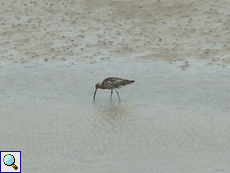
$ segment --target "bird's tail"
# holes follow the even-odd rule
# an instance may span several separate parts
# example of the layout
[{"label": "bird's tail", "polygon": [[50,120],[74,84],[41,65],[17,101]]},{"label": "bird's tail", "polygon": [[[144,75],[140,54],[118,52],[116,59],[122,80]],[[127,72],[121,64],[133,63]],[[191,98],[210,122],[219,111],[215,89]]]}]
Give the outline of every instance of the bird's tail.
[{"label": "bird's tail", "polygon": [[132,80],[125,80],[121,82],[124,82],[122,83],[123,85],[130,84],[136,81]]},{"label": "bird's tail", "polygon": [[120,80],[116,80],[114,84],[115,88],[120,88],[124,86],[132,83],[136,81],[132,80],[126,80],[122,79]]}]

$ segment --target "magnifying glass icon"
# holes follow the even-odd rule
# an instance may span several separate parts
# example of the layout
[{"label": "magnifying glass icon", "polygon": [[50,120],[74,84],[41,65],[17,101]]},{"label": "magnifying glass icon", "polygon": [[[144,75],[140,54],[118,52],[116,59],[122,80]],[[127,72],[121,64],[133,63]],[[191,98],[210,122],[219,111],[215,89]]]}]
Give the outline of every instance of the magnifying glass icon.
[{"label": "magnifying glass icon", "polygon": [[15,159],[13,155],[9,154],[8,154],[4,156],[3,160],[4,164],[8,166],[12,166],[16,171],[18,168],[15,164]]}]

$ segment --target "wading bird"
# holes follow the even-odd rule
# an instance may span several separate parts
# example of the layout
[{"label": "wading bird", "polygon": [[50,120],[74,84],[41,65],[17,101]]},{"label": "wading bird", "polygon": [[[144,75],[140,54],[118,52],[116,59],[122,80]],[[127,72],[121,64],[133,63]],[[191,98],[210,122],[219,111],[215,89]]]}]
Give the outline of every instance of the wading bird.
[{"label": "wading bird", "polygon": [[111,101],[113,92],[113,90],[115,90],[118,96],[119,100],[120,101],[121,101],[119,95],[119,94],[117,90],[118,89],[122,87],[132,83],[136,81],[132,80],[130,80],[114,77],[110,77],[105,79],[104,79],[102,83],[97,83],[95,86],[96,89],[95,90],[93,99],[95,100],[96,93],[98,88],[103,89],[110,89],[111,91],[110,101]]}]

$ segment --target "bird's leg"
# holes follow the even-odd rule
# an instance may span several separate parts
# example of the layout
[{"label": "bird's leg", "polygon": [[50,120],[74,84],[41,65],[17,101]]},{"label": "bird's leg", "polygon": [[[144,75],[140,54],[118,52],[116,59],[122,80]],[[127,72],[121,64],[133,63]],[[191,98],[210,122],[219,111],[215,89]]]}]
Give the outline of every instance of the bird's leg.
[{"label": "bird's leg", "polygon": [[111,93],[110,100],[111,102],[113,92],[112,88],[111,90]]},{"label": "bird's leg", "polygon": [[116,90],[115,90],[118,96],[119,100],[120,101],[121,101],[119,95],[118,91]]}]

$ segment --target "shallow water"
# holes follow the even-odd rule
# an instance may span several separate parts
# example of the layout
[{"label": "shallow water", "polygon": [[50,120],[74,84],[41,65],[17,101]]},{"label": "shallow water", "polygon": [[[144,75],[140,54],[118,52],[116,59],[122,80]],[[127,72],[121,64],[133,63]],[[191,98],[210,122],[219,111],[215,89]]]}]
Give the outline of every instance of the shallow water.
[{"label": "shallow water", "polygon": [[[0,134],[1,138],[0,142],[1,150],[22,150],[22,172],[29,172],[158,172],[206,172],[230,172],[229,159],[230,152],[229,147],[230,140],[229,117],[230,108],[229,104],[230,96],[229,68],[203,65],[195,61],[189,61],[190,66],[183,71],[180,66],[184,64],[183,62],[151,62],[125,58],[115,60],[106,59],[99,63],[91,64],[73,63],[69,61],[65,62],[38,64],[7,64],[1,66],[0,95]],[[118,90],[122,101],[119,102],[115,91],[111,102],[109,101],[110,95],[110,90],[98,90],[95,103],[93,99],[94,85],[110,75],[135,80],[135,83]]]}]

